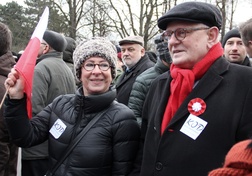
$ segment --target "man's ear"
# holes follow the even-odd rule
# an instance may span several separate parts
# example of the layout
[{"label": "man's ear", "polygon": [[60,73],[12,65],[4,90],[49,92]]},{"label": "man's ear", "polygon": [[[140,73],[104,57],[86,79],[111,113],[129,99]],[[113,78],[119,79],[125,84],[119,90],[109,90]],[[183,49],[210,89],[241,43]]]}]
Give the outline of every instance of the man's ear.
[{"label": "man's ear", "polygon": [[219,34],[219,29],[216,27],[211,27],[208,32],[208,36],[210,41],[214,41],[218,40]]},{"label": "man's ear", "polygon": [[208,47],[210,48],[214,45],[219,41],[219,29],[216,27],[212,27],[208,30],[207,35],[208,33],[208,45],[209,43]]},{"label": "man's ear", "polygon": [[143,47],[141,50],[141,56],[143,57],[145,54],[145,49]]},{"label": "man's ear", "polygon": [[50,46],[48,45],[46,45],[43,51],[43,54],[45,54],[49,52],[50,48]]}]

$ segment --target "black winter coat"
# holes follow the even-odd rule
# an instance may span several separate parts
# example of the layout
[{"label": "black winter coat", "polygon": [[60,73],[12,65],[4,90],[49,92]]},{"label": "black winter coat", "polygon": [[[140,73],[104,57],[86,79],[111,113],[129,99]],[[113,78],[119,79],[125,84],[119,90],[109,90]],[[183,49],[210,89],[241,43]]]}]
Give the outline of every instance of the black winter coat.
[{"label": "black winter coat", "polygon": [[118,102],[125,104],[127,106],[128,106],[128,102],[133,85],[137,77],[138,76],[143,72],[149,68],[154,66],[155,63],[150,60],[147,55],[144,55],[144,57],[142,57],[129,73],[124,72],[118,79],[116,83],[117,94],[117,98]]},{"label": "black winter coat", "polygon": [[[160,131],[164,112],[170,95],[170,83],[172,79],[167,72],[159,76],[152,84],[148,93],[143,111],[142,132],[142,137],[145,141],[141,171],[141,176],[207,176],[209,171],[222,166],[226,154],[235,143],[247,139],[251,137],[252,131],[252,68],[230,63],[223,58],[219,58],[209,69],[190,93],[183,102],[177,111],[166,129],[162,136]],[[196,125],[187,121],[189,116],[188,103],[195,98],[201,98],[206,104],[206,111],[198,117],[208,123],[200,134],[195,140],[191,138],[184,132],[180,131],[183,126]]]},{"label": "black winter coat", "polygon": [[[110,91],[106,93],[99,95],[84,97],[82,88],[78,90],[76,95],[64,95],[57,98],[36,116],[29,121],[27,117],[25,99],[17,100],[9,100],[5,102],[6,108],[5,114],[7,124],[13,139],[20,147],[29,147],[40,143],[48,139],[49,143],[49,166],[52,167],[65,152],[66,148],[73,139],[99,111],[103,110],[111,106],[109,111],[105,113],[93,127],[89,131],[78,144],[56,172],[55,176],[120,176],[127,175],[132,168],[132,162],[134,161],[138,146],[140,130],[132,111],[124,105],[114,101],[116,95],[115,91]],[[57,120],[66,125],[66,127],[57,139],[55,132],[51,132],[55,123]]]}]

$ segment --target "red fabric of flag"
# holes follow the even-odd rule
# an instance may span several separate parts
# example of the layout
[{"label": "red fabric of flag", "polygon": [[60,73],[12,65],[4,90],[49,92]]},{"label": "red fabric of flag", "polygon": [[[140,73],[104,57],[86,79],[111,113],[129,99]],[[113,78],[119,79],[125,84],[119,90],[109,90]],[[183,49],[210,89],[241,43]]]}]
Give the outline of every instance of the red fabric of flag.
[{"label": "red fabric of flag", "polygon": [[29,42],[26,48],[15,66],[15,68],[23,77],[25,81],[24,90],[25,94],[26,92],[27,100],[27,109],[28,117],[31,118],[32,116],[32,103],[31,99],[32,93],[32,87],[33,79],[34,69],[36,62],[38,53],[40,46],[40,41],[37,37],[33,37]]},{"label": "red fabric of flag", "polygon": [[29,42],[20,58],[14,68],[23,76],[25,82],[24,89],[25,94],[26,92],[27,98],[27,113],[30,120],[32,117],[32,100],[31,102],[32,94],[32,87],[34,70],[36,63],[37,58],[40,47],[40,44],[42,40],[43,36],[48,24],[49,13],[49,9],[50,8],[46,7],[37,25]]}]

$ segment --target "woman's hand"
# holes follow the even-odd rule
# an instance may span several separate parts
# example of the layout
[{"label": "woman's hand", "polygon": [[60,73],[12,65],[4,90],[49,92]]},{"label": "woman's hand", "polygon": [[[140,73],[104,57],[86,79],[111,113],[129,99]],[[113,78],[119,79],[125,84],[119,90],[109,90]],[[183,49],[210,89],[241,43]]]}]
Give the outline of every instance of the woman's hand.
[{"label": "woman's hand", "polygon": [[24,80],[22,76],[18,72],[18,71],[13,68],[12,67],[10,74],[9,72],[8,77],[5,82],[5,87],[8,92],[10,99],[20,99],[24,97]]}]

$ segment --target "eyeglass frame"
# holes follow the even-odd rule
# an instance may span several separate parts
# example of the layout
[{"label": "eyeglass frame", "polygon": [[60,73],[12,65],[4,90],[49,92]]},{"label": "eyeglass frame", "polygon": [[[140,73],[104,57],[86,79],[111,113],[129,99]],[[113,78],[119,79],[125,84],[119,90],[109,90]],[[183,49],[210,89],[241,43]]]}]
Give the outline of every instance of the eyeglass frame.
[{"label": "eyeglass frame", "polygon": [[[169,30],[170,34],[168,36],[167,32],[168,32],[167,30],[163,32],[162,36],[163,36],[164,41],[167,41],[167,43],[169,39],[170,40],[172,36],[173,33],[175,37],[179,42],[180,40],[180,42],[186,38],[186,34],[189,33],[200,30],[206,30],[211,28],[209,27],[196,27],[194,28],[177,28],[176,30],[170,31]],[[177,35],[178,32],[184,32],[183,36],[184,34],[184,36],[179,38]],[[182,31],[179,31],[180,30]]]},{"label": "eyeglass frame", "polygon": [[[108,63],[102,63],[96,64],[89,62],[85,63],[81,66],[87,71],[93,71],[95,68],[97,64],[98,68],[102,71],[105,71],[109,70],[109,68],[115,68]],[[93,64],[93,68],[91,69],[90,70],[85,67],[86,65],[87,64]],[[105,65],[104,64],[108,65],[108,68],[106,70],[105,69],[101,69],[101,65]]]}]

